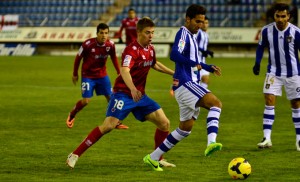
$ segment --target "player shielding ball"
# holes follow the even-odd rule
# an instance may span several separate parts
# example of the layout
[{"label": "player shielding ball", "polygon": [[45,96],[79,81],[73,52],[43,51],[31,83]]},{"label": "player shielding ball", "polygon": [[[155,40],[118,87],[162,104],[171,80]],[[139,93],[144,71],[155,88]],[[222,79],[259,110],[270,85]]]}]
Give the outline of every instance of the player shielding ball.
[{"label": "player shielding ball", "polygon": [[174,43],[171,52],[170,59],[175,62],[175,72],[173,76],[173,88],[176,100],[179,106],[180,118],[179,126],[175,130],[171,132],[159,147],[150,154],[146,155],[143,159],[145,163],[149,165],[154,171],[164,171],[160,168],[158,160],[162,155],[170,150],[179,142],[190,135],[194,124],[199,114],[199,106],[209,110],[207,117],[207,146],[204,152],[204,156],[208,156],[216,151],[221,150],[222,144],[216,142],[217,135],[219,127],[219,119],[221,112],[222,103],[214,94],[199,84],[199,70],[204,69],[217,75],[221,75],[221,71],[219,67],[212,65],[208,65],[200,61],[200,58],[198,52],[198,46],[196,40],[195,35],[204,22],[206,10],[203,6],[194,4],[189,6],[186,12],[185,24],[179,30],[176,35]]},{"label": "player shielding ball", "polygon": [[[145,93],[145,86],[149,70],[152,68],[157,71],[171,75],[175,72],[156,60],[156,56],[154,47],[151,44],[154,34],[154,29],[155,25],[151,19],[147,18],[143,18],[138,21],[137,27],[138,35],[138,39],[126,47],[122,54],[122,62],[121,64],[120,75],[116,78],[114,86],[114,91],[111,97],[107,108],[106,117],[103,123],[99,126],[95,127],[79,146],[69,155],[66,162],[69,167],[74,168],[75,165],[79,157],[90,147],[97,142],[100,138],[114,129],[118,125],[118,121],[125,119],[131,112],[135,117],[136,119],[142,122],[147,120],[155,124],[157,128],[155,132],[155,148],[161,144],[169,133],[170,122],[169,121],[161,107]],[[161,165],[175,166],[169,163],[165,161],[160,161]]]}]

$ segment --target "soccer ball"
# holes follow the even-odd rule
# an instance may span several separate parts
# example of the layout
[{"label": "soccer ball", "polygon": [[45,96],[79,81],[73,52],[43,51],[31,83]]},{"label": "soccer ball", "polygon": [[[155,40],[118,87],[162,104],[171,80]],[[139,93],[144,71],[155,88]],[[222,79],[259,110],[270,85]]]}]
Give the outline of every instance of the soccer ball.
[{"label": "soccer ball", "polygon": [[251,172],[251,166],[249,162],[245,159],[241,157],[237,157],[239,158],[235,158],[229,163],[228,168],[228,172],[230,176],[234,179],[247,179]]}]

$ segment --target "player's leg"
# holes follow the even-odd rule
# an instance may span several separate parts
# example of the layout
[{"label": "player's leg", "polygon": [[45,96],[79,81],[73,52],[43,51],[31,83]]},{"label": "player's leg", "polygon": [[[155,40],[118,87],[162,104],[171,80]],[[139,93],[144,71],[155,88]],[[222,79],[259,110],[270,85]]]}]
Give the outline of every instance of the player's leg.
[{"label": "player's leg", "polygon": [[265,105],[263,117],[263,134],[264,136],[260,143],[257,144],[259,148],[268,148],[272,147],[271,136],[272,132],[272,128],[275,118],[275,110],[276,96],[272,94],[266,94],[264,95],[265,101]]},{"label": "player's leg", "polygon": [[80,111],[89,103],[90,99],[93,95],[93,91],[96,83],[95,82],[94,80],[86,78],[82,78],[81,86],[82,98],[81,100],[77,101],[77,102],[69,114],[67,119],[66,123],[69,128],[72,128],[74,124],[76,114]]},{"label": "player's leg", "polygon": [[292,119],[295,127],[296,135],[296,147],[297,151],[300,151],[300,93],[300,76],[294,76],[287,79],[285,87],[287,98],[289,100],[290,100],[292,111]]},{"label": "player's leg", "polygon": [[297,151],[300,151],[300,99],[293,99],[295,100],[291,100],[292,110],[292,119],[295,127],[296,135],[296,147]]},{"label": "player's leg", "polygon": [[[108,76],[105,76],[105,77],[97,79],[96,83],[95,90],[97,96],[102,95],[106,98],[107,102],[109,102],[111,94],[112,94],[112,89],[110,80]],[[123,124],[119,121],[117,127],[116,125],[116,129],[128,129],[129,127]]]},{"label": "player's leg", "polygon": [[271,137],[272,131],[272,127],[275,120],[275,112],[276,96],[281,96],[282,92],[282,88],[283,84],[282,80],[273,75],[267,74],[265,79],[263,91],[264,95],[265,105],[263,116],[263,134],[264,136],[262,140],[257,144],[258,148],[268,148],[272,147]]},{"label": "player's leg", "polygon": [[201,69],[203,70],[200,70],[201,79],[200,84],[202,87],[207,88],[208,88],[209,80],[209,72],[205,70]]},{"label": "player's leg", "polygon": [[135,105],[135,104],[132,100],[132,98],[130,98],[121,94],[113,94],[111,99],[108,105],[107,110],[106,117],[102,125],[97,127],[93,129],[80,145],[69,155],[67,160],[66,162],[69,167],[74,168],[75,165],[79,157],[90,147],[95,143],[104,135],[108,133],[115,128],[119,121],[127,117],[131,110]]},{"label": "player's leg", "polygon": [[[145,116],[146,120],[150,121],[156,125],[157,127],[154,138],[155,142],[155,146],[154,149],[155,149],[161,145],[168,135],[169,133],[169,129],[170,123],[168,119],[162,109],[161,108]],[[162,157],[164,156],[160,156],[159,160],[160,166],[167,167],[177,167],[174,164],[167,162],[167,160]]]},{"label": "player's leg", "polygon": [[[192,119],[184,122],[181,122],[178,128],[171,132],[163,142],[150,154],[144,157],[144,162],[148,164],[155,170],[156,170],[154,165],[153,167],[153,163],[158,162],[164,166],[165,161],[159,161],[161,156],[165,153],[172,149],[176,144],[188,136],[192,132],[190,131],[193,125],[194,121],[194,119]],[[166,164],[168,164],[167,166],[173,167],[177,167],[173,164],[169,163]],[[179,129],[182,128],[184,129]]]},{"label": "player's leg", "polygon": [[[199,109],[195,107],[195,101],[199,98],[193,94],[189,94],[192,93],[186,88],[182,86],[175,91],[175,96],[180,108],[180,120],[185,122],[180,123],[179,127],[170,133],[164,141],[150,154],[144,157],[144,162],[150,164],[148,163],[153,163],[153,161],[158,161],[162,155],[170,150],[179,142],[190,134],[194,121],[197,117],[199,113]],[[154,167],[150,165],[154,171],[156,167]],[[187,103],[181,101],[187,100]]]},{"label": "player's leg", "polygon": [[206,157],[217,151],[222,149],[222,145],[221,143],[217,143],[216,140],[219,128],[219,120],[221,112],[222,104],[220,100],[213,94],[212,93],[208,93],[205,95],[198,101],[196,106],[202,107],[208,109],[209,111],[207,117],[207,147],[204,153]]},{"label": "player's leg", "polygon": [[82,142],[70,155],[69,153],[66,163],[69,167],[73,169],[79,157],[89,148],[94,144],[104,135],[114,129],[117,124],[119,120],[119,119],[112,117],[106,117],[106,118],[101,126],[98,126],[94,128]]}]

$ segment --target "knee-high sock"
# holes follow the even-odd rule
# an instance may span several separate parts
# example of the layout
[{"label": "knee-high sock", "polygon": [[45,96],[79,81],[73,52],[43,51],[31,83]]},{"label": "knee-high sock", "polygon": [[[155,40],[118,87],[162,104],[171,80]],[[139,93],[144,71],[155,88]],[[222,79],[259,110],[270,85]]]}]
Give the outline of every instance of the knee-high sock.
[{"label": "knee-high sock", "polygon": [[[159,147],[160,144],[162,144],[164,140],[165,140],[169,133],[169,131],[163,131],[157,128],[155,134],[154,138],[155,142],[155,146],[154,150],[155,149],[158,147]],[[162,155],[160,158],[161,161],[162,157]]]},{"label": "knee-high sock", "polygon": [[296,141],[299,141],[300,139],[300,108],[296,109],[292,109],[292,117],[296,132]]},{"label": "knee-high sock", "polygon": [[217,107],[211,107],[208,113],[207,120],[207,144],[208,146],[211,142],[212,143],[216,142],[216,138],[218,133],[219,125],[219,120],[221,112],[221,109]]},{"label": "knee-high sock", "polygon": [[98,126],[92,130],[89,134],[77,148],[78,149],[74,150],[73,154],[75,154],[79,156],[80,156],[90,147],[100,139],[103,135],[100,130]]},{"label": "knee-high sock", "polygon": [[79,100],[74,107],[70,113],[71,116],[74,117],[75,117],[77,113],[83,109],[86,105],[83,105],[81,100]]},{"label": "knee-high sock", "polygon": [[272,125],[273,125],[275,117],[275,107],[273,106],[265,106],[263,118],[263,128],[264,136],[267,140],[271,140]]},{"label": "knee-high sock", "polygon": [[177,128],[176,130],[172,131],[158,148],[150,154],[150,157],[154,160],[159,160],[161,156],[172,148],[180,141],[186,137],[192,132],[190,131],[184,131]]}]

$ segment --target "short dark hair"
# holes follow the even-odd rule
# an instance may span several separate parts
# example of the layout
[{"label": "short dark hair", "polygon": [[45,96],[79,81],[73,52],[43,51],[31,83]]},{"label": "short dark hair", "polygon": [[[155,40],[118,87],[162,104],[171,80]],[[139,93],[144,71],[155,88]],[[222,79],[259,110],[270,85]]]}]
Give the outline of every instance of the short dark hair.
[{"label": "short dark hair", "polygon": [[273,9],[274,13],[277,11],[282,11],[286,10],[289,15],[289,5],[284,3],[276,3],[275,5],[274,3]]},{"label": "short dark hair", "polygon": [[135,9],[131,8],[128,10],[128,12],[133,11],[135,12]]},{"label": "short dark hair", "polygon": [[137,24],[137,31],[141,32],[145,27],[155,27],[155,23],[151,20],[152,19],[148,17],[144,17],[140,19],[139,20]]},{"label": "short dark hair", "polygon": [[200,5],[194,4],[193,4],[189,6],[186,11],[186,17],[188,17],[192,19],[196,17],[196,16],[200,14],[200,15],[204,15],[206,14],[206,10],[205,7],[204,7]]},{"label": "short dark hair", "polygon": [[109,31],[109,26],[108,25],[104,23],[100,23],[97,27],[97,34],[101,28],[101,30],[108,29]]}]

